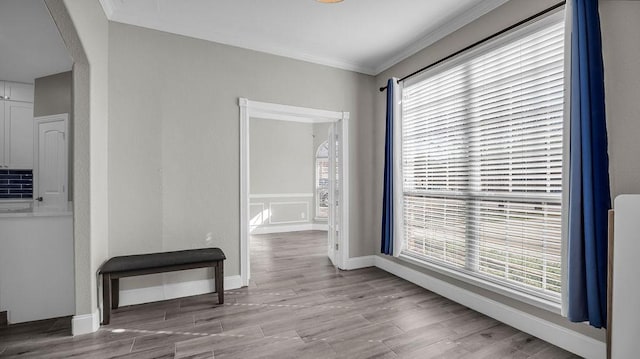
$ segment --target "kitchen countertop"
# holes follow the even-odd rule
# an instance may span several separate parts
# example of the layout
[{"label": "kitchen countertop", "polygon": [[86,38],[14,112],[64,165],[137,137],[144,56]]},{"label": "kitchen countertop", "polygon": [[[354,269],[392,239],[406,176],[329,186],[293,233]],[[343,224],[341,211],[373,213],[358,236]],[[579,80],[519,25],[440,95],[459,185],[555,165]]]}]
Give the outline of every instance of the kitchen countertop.
[{"label": "kitchen countertop", "polygon": [[6,209],[2,209],[2,205],[0,202],[0,218],[32,217],[48,217],[73,216],[73,209],[72,202],[68,202],[66,207],[51,207],[41,206],[34,204],[32,208],[10,210]]}]

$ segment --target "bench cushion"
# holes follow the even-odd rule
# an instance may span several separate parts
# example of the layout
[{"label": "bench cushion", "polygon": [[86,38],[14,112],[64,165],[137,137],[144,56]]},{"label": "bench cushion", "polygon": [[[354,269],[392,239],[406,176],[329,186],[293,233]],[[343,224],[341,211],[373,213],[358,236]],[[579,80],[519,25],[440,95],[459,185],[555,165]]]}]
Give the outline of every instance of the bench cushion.
[{"label": "bench cushion", "polygon": [[114,257],[105,262],[101,267],[99,273],[107,273],[122,272],[145,269],[158,268],[175,265],[180,265],[225,260],[226,258],[221,249],[217,248],[205,248],[201,249],[197,249],[177,251]]}]

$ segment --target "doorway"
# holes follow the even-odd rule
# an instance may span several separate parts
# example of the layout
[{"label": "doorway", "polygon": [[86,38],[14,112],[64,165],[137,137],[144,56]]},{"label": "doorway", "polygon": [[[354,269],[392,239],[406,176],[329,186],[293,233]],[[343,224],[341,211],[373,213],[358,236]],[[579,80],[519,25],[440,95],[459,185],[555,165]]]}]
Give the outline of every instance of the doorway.
[{"label": "doorway", "polygon": [[[348,257],[349,230],[348,201],[349,197],[348,144],[348,127],[349,113],[306,108],[253,101],[240,97],[240,164],[240,274],[243,286],[248,286],[250,277],[250,246],[251,230],[256,228],[256,221],[263,223],[267,220],[274,222],[271,217],[274,213],[272,204],[267,208],[262,207],[260,211],[256,211],[256,202],[252,211],[251,201],[252,195],[250,175],[251,169],[250,130],[252,124],[263,124],[267,121],[282,121],[290,123],[309,124],[315,125],[324,124],[326,129],[327,149],[327,183],[328,191],[326,200],[327,218],[326,224],[327,234],[327,256],[336,268],[343,268]],[[280,222],[293,222],[299,226],[311,222],[311,212],[309,204],[301,199],[310,195],[303,192],[285,194],[296,197],[296,201],[290,201],[291,206],[301,206],[294,213],[300,213],[300,217],[295,220],[280,220]],[[314,189],[314,209],[317,209],[318,191],[317,184]],[[266,193],[257,195],[265,197],[274,195]],[[307,228],[314,229],[312,225],[298,228]]]},{"label": "doorway", "polygon": [[[18,330],[14,325],[26,326],[33,321],[39,330],[45,322],[63,329],[70,329],[72,315],[76,314],[74,270],[74,231],[72,178],[73,166],[68,149],[73,142],[67,124],[73,117],[73,58],[68,50],[48,7],[43,0],[8,0],[0,2],[0,22],[3,26],[3,34],[0,38],[0,46],[3,50],[0,68],[0,218],[0,326],[9,325],[7,331]],[[51,127],[52,122],[41,122],[53,116],[64,117],[64,126]],[[40,180],[37,174],[49,171],[46,181]],[[44,203],[39,188],[47,191]],[[38,141],[37,130],[41,129],[42,141]]]}]

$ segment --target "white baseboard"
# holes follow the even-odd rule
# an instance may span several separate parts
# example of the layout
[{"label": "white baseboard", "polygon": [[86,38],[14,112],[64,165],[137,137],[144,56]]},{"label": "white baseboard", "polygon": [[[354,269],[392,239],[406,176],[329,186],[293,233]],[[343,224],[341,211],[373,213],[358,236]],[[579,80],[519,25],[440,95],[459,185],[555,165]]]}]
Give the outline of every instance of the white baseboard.
[{"label": "white baseboard", "polygon": [[313,223],[312,226],[312,230],[324,231],[328,231],[328,224],[324,223]]},{"label": "white baseboard", "polygon": [[227,290],[237,289],[242,287],[241,275],[236,275],[234,276],[228,276],[224,278],[224,289]]},{"label": "white baseboard", "polygon": [[[120,290],[119,305],[123,306],[139,304],[159,301],[202,294],[211,293],[215,291],[214,279],[199,280],[175,283],[167,283],[157,286],[124,290]],[[241,287],[241,277],[238,275],[234,276],[228,276],[224,278],[224,286],[225,290],[237,289]]]},{"label": "white baseboard", "polygon": [[371,267],[375,266],[375,260],[376,256],[371,255],[369,256],[354,257],[347,259],[345,265],[344,270],[351,270],[363,268]]},{"label": "white baseboard", "polygon": [[376,266],[388,272],[452,300],[522,331],[528,333],[566,350],[586,358],[606,358],[606,347],[605,343],[514,308],[428,275],[379,256],[374,256]]},{"label": "white baseboard", "polygon": [[305,224],[283,225],[276,225],[264,226],[252,229],[249,234],[270,234],[275,233],[296,232],[300,231],[323,230],[328,230],[328,226],[326,224],[310,223],[303,223]]},{"label": "white baseboard", "polygon": [[74,336],[92,333],[97,331],[100,326],[100,318],[99,309],[96,309],[93,313],[89,314],[79,315],[74,315],[71,322],[72,328],[72,335]]}]

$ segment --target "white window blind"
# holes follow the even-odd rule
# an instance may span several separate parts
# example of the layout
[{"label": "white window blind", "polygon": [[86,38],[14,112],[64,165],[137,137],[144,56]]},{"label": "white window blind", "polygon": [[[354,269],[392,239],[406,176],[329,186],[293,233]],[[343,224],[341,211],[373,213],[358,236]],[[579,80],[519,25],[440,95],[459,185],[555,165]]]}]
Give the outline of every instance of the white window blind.
[{"label": "white window blind", "polygon": [[402,145],[404,229],[406,244],[405,254],[436,265],[442,266],[558,302],[561,283],[561,218],[564,84],[564,24],[561,17],[555,16],[528,26],[424,74],[421,78],[404,84],[402,102]]}]

